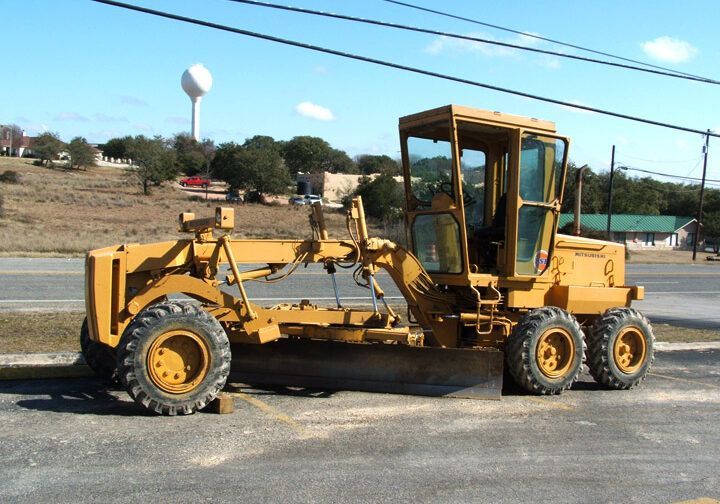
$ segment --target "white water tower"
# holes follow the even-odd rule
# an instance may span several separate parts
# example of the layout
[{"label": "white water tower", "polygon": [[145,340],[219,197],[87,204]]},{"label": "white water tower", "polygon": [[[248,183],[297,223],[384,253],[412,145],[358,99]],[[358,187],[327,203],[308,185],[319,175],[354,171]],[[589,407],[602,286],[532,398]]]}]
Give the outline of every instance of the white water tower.
[{"label": "white water tower", "polygon": [[202,97],[212,88],[212,77],[209,71],[201,64],[194,64],[187,69],[182,75],[181,80],[181,85],[186,94],[190,97],[192,104],[192,135],[198,142],[200,139],[200,105]]}]

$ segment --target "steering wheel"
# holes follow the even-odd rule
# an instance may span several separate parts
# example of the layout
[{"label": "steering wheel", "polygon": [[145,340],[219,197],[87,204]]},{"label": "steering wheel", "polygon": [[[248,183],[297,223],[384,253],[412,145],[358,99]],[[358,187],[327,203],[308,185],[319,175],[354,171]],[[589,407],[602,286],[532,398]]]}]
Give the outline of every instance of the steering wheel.
[{"label": "steering wheel", "polygon": [[[462,198],[464,206],[468,206],[474,204],[476,200],[469,192],[466,188],[466,184],[464,182],[462,185]],[[445,193],[454,198],[452,183],[446,181],[440,183],[438,187],[440,191]]]}]

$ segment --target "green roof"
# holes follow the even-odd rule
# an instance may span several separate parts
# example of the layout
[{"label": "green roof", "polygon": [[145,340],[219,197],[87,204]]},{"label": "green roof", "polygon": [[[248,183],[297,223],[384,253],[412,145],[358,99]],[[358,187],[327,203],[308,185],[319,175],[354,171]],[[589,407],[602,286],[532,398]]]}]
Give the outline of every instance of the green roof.
[{"label": "green roof", "polygon": [[[612,232],[651,232],[672,233],[683,227],[696,219],[689,217],[646,215],[612,214]],[[586,228],[598,231],[607,231],[607,214],[582,214],[581,219],[581,225]],[[571,222],[574,222],[574,214],[560,214],[559,229]]]}]

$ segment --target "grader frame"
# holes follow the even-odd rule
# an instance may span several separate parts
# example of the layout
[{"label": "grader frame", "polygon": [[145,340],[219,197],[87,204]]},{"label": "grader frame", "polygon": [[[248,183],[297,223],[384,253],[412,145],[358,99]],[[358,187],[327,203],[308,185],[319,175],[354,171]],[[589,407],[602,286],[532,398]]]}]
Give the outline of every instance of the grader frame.
[{"label": "grader frame", "polygon": [[[512,378],[533,393],[558,393],[573,384],[587,355],[591,372],[599,381],[614,388],[629,388],[643,379],[652,361],[653,331],[645,318],[628,306],[644,294],[642,287],[625,285],[623,245],[556,233],[564,185],[569,139],[556,135],[553,123],[450,105],[400,119],[409,250],[390,241],[369,237],[361,198],[355,198],[347,216],[348,240],[329,239],[320,204],[311,206],[312,240],[235,240],[228,234],[235,226],[233,209],[218,207],[214,217],[197,219],[192,213],[180,214],[181,231],[194,234],[191,239],[140,245],[131,243],[89,252],[86,277],[87,328],[83,334],[85,345],[106,361],[116,358],[120,378],[136,401],[159,413],[193,412],[213,397],[230,372],[229,352],[221,351],[226,342],[243,346],[233,353],[233,365],[243,377],[278,383],[306,376],[308,385],[356,386],[421,393],[497,396],[501,387],[503,351]],[[243,285],[250,280],[282,281],[301,264],[322,263],[335,284],[336,265],[352,265],[370,292],[371,310],[317,307],[306,301],[269,307],[255,305]],[[376,275],[382,268],[405,297],[410,325],[386,303]],[[168,298],[179,294],[193,299],[203,307],[200,313]],[[224,264],[231,268],[224,282],[218,278]],[[97,369],[113,369],[112,365],[89,362]],[[238,264],[260,266],[242,272]],[[358,362],[355,371],[341,363]],[[194,325],[191,312],[204,321]],[[225,282],[234,292],[220,289]]]}]

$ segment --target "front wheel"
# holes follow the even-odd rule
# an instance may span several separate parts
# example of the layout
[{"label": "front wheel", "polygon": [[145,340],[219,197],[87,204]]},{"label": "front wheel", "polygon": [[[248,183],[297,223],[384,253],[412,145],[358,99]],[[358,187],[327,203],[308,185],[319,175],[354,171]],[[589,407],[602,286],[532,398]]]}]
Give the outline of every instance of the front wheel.
[{"label": "front wheel", "polygon": [[203,408],[216,397],[225,385],[230,369],[231,356],[228,338],[220,323],[201,308],[188,302],[166,301],[153,305],[139,314],[125,330],[118,348],[118,370],[122,384],[136,402],[154,413],[165,415],[190,414]]},{"label": "front wheel", "polygon": [[527,391],[537,394],[559,394],[564,390],[570,388],[579,376],[584,359],[585,342],[581,328],[576,319],[568,312],[556,307],[543,307],[528,312],[519,322],[508,339],[505,350],[507,367],[515,382]]},{"label": "front wheel", "polygon": [[629,308],[614,308],[607,311],[595,321],[588,336],[588,344],[587,357],[589,370],[595,381],[611,389],[630,389],[644,380],[654,360],[654,351],[655,337],[648,319],[635,309]]},{"label": "front wheel", "polygon": [[102,379],[111,382],[116,383],[118,379],[115,350],[107,345],[92,340],[90,336],[87,317],[85,318],[82,325],[80,333],[80,343],[81,351],[86,363],[97,376]]}]

